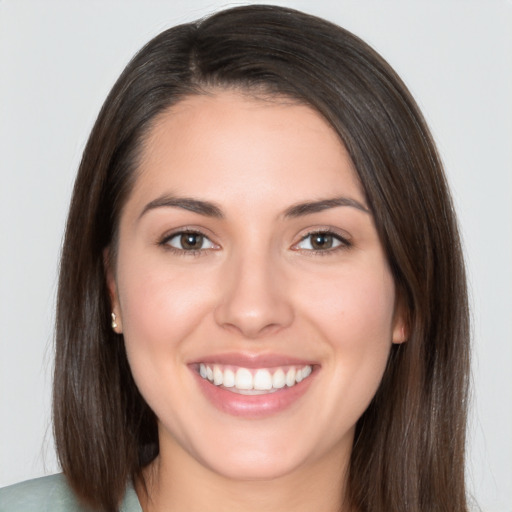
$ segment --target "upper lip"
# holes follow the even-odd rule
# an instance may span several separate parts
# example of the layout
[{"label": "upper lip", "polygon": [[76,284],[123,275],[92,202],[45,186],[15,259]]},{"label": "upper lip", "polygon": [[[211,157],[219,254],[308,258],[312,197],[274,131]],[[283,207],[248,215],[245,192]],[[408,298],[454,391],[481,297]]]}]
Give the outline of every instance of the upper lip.
[{"label": "upper lip", "polygon": [[198,363],[229,365],[252,369],[261,368],[269,368],[283,366],[301,366],[318,364],[311,360],[299,358],[289,355],[270,353],[256,354],[250,353],[232,352],[208,355],[194,360],[190,364],[200,364]]}]

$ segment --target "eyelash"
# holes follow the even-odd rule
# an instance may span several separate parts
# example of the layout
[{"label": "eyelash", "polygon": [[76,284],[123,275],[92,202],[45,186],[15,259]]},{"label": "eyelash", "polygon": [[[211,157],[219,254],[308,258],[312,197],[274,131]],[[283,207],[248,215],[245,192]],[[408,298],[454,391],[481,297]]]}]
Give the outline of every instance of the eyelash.
[{"label": "eyelash", "polygon": [[[353,244],[346,238],[337,233],[327,230],[318,230],[312,231],[304,235],[297,243],[292,246],[292,250],[309,255],[321,255],[323,256],[330,255],[336,252],[349,249]],[[212,246],[216,246],[207,235],[197,230],[189,229],[184,229],[164,236],[157,244],[166,250],[181,256],[198,256],[205,255],[208,251],[217,249],[217,247],[212,247],[188,250],[183,248],[179,248],[172,246],[169,242],[175,238],[185,235],[193,235],[201,237],[205,240],[209,241]],[[320,236],[331,237],[336,241],[340,243],[334,247],[323,249],[302,249],[297,246],[308,239],[315,236]]]},{"label": "eyelash", "polygon": [[[321,229],[312,231],[303,236],[298,243],[294,244],[293,249],[308,255],[316,255],[327,256],[340,251],[346,250],[352,247],[352,243],[346,238],[337,233],[327,229]],[[309,238],[316,236],[321,236],[332,237],[335,241],[339,242],[339,245],[326,249],[299,249],[297,246]]]},{"label": "eyelash", "polygon": [[198,256],[205,255],[207,251],[216,250],[216,247],[213,247],[187,250],[187,249],[180,248],[174,247],[169,243],[172,239],[186,235],[193,235],[201,237],[205,240],[209,241],[211,245],[216,246],[210,239],[210,238],[203,233],[197,230],[189,229],[182,229],[182,230],[166,235],[158,242],[158,245],[164,248],[164,249],[180,256]]}]

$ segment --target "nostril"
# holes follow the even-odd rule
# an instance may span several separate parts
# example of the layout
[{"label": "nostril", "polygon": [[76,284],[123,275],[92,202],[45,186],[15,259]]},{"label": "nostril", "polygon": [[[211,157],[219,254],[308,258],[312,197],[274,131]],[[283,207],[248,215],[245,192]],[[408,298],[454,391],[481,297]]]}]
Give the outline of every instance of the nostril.
[{"label": "nostril", "polygon": [[236,332],[246,338],[251,339],[275,333],[291,324],[293,317],[292,308],[284,304],[279,306],[274,303],[269,302],[258,308],[254,308],[244,307],[239,304],[230,303],[219,306],[215,312],[215,318],[218,325],[227,330]]}]

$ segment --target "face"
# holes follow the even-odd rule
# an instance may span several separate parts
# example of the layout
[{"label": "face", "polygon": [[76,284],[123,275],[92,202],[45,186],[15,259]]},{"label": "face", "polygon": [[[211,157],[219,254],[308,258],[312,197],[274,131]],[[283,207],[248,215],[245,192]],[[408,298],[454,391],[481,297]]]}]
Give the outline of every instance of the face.
[{"label": "face", "polygon": [[159,420],[160,459],[181,461],[230,478],[247,479],[273,478],[309,467],[326,468],[328,459],[342,465],[350,453],[355,424],[373,397],[380,382],[392,343],[402,342],[403,321],[396,307],[395,286],[361,187],[346,150],[328,124],[313,109],[288,101],[265,101],[229,92],[186,98],[160,117],[148,136],[135,186],[122,212],[116,266],[107,274],[119,331],[123,333],[130,366],[137,385]]}]

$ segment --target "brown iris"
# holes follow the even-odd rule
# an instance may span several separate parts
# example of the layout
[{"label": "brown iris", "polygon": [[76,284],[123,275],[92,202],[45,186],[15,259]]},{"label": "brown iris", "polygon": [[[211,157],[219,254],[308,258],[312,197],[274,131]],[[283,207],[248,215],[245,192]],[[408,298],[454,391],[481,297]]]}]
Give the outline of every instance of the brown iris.
[{"label": "brown iris", "polygon": [[325,233],[316,233],[310,235],[311,239],[311,247],[315,250],[324,250],[332,248],[334,239],[333,235]]},{"label": "brown iris", "polygon": [[198,233],[183,233],[180,237],[180,241],[181,247],[185,250],[199,250],[203,247],[204,236]]}]

